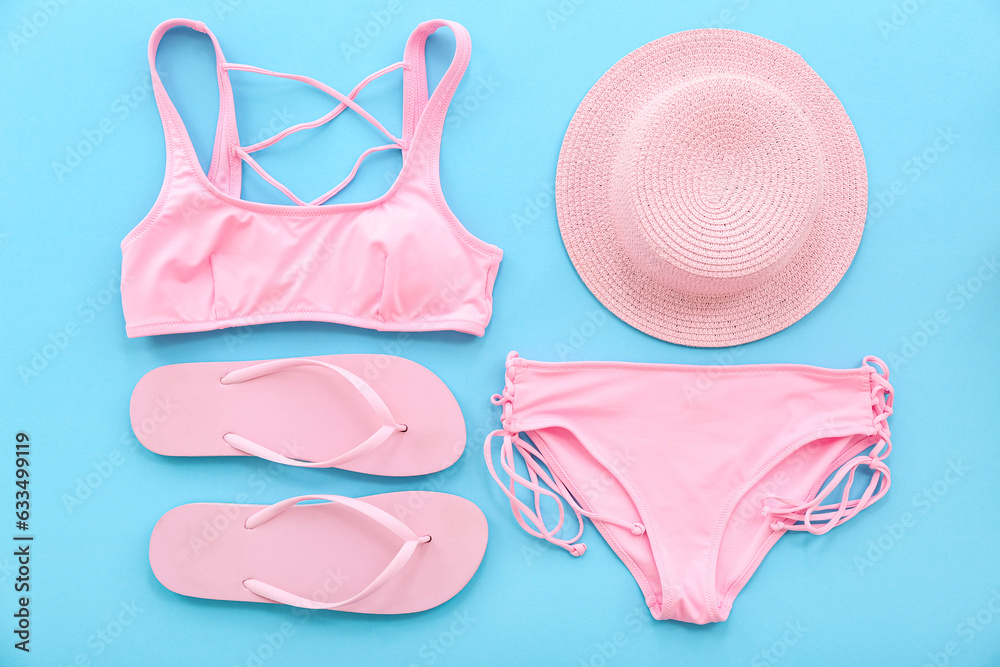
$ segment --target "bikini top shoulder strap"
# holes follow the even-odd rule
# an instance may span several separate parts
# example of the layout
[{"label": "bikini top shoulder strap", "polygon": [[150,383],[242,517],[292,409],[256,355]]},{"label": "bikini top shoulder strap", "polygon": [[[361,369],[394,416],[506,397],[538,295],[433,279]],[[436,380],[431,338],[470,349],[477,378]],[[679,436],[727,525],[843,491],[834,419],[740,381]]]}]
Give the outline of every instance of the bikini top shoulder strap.
[{"label": "bikini top shoulder strap", "polygon": [[[445,118],[450,102],[467,68],[471,54],[471,39],[467,30],[459,23],[442,19],[434,19],[420,24],[411,34],[406,44],[403,61],[405,66],[404,76],[403,140],[407,145],[425,138],[427,142],[426,149],[432,152],[435,160],[443,130]],[[452,61],[434,91],[429,95],[427,78],[425,46],[428,38],[441,27],[448,27],[455,35],[455,51]]]},{"label": "bikini top shoulder strap", "polygon": [[148,55],[152,87],[162,122],[167,146],[167,170],[173,170],[177,157],[185,152],[192,161],[197,159],[187,130],[176,108],[168,96],[156,68],[156,55],[163,34],[176,27],[186,27],[207,35],[211,40],[215,51],[219,91],[219,115],[215,136],[215,141],[208,178],[219,189],[233,196],[239,197],[241,185],[241,160],[234,152],[239,143],[232,89],[223,53],[216,37],[203,22],[179,18],[165,21],[155,28],[149,40]]}]

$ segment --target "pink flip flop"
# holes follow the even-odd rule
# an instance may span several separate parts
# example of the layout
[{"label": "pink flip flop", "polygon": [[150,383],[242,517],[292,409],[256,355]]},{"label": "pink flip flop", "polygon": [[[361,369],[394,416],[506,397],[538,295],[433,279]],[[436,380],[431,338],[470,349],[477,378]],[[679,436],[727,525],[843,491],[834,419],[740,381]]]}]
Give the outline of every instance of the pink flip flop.
[{"label": "pink flip flop", "polygon": [[[154,575],[169,590],[187,596],[210,599],[277,603],[310,609],[323,609],[375,614],[397,614],[421,611],[440,605],[460,592],[478,569],[487,545],[487,521],[477,506],[464,498],[444,493],[411,491],[381,494],[356,499],[330,495],[310,495],[291,498],[272,505],[204,503],[187,504],[170,510],[158,521],[151,536],[149,554]],[[304,500],[323,500],[327,503],[298,504]]]},{"label": "pink flip flop", "polygon": [[405,358],[383,355],[337,355],[264,361],[188,363],[158,367],[141,378],[132,394],[130,409],[132,425],[140,442],[151,451],[168,456],[256,456],[273,462],[302,467],[329,467],[384,476],[406,476],[427,474],[447,468],[463,454],[466,439],[465,424],[460,408],[447,386],[427,368]]}]

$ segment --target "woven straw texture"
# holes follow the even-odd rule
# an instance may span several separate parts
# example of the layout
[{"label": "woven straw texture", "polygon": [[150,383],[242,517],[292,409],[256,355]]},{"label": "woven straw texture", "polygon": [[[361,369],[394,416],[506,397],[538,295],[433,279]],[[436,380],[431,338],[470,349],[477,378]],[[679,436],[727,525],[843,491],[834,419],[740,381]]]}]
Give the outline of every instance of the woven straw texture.
[{"label": "woven straw texture", "polygon": [[717,347],[748,343],[786,328],[818,305],[843,277],[858,248],[866,217],[867,181],[864,158],[855,129],[836,96],[798,54],[768,39],[734,30],[703,29],[677,33],[649,43],[621,59],[589,91],[571,121],[561,149],[556,180],[557,214],[566,250],[586,285],[605,306],[627,323],[657,338],[688,346]]}]

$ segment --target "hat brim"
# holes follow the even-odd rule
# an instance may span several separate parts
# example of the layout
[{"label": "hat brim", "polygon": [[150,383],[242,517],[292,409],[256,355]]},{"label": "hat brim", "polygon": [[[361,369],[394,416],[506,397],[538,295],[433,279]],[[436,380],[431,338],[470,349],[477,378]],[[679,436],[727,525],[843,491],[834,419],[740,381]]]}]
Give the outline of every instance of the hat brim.
[{"label": "hat brim", "polygon": [[[867,178],[863,152],[854,127],[838,98],[798,54],[775,42],[736,30],[706,29],[676,33],[640,47],[615,64],[588,92],[570,123],[561,148],[556,177],[556,205],[561,234],[569,256],[585,284],[604,305],[626,323],[657,338],[678,344],[700,347],[724,347],[755,341],[784,329],[810,312],[832,291],[848,269],[861,240],[867,209]],[[616,155],[631,120],[655,95],[692,77],[721,72],[736,73],[765,80],[796,102],[813,127],[821,144],[823,175],[820,207],[804,241],[782,267],[753,288],[730,294],[689,294],[650,279],[626,252],[617,234],[611,199]]]}]

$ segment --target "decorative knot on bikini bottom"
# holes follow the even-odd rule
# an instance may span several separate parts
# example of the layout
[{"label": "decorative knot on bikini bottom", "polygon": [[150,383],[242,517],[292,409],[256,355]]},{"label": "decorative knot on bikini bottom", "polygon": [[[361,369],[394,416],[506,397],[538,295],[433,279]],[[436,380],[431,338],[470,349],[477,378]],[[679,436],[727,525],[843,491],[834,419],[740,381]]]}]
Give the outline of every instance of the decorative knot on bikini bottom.
[{"label": "decorative knot on bikini bottom", "polygon": [[[503,427],[488,434],[484,444],[484,455],[490,474],[509,500],[515,519],[524,530],[535,537],[543,539],[566,550],[573,556],[582,556],[586,550],[586,544],[576,542],[582,537],[584,528],[582,516],[587,516],[593,521],[613,524],[626,528],[635,536],[643,536],[646,527],[639,522],[621,520],[587,510],[580,506],[562,480],[548,470],[548,463],[539,449],[521,437],[513,415],[517,352],[511,351],[506,359],[505,386],[502,392],[491,397],[491,402],[503,408],[501,419]],[[541,516],[541,499],[543,495],[555,501],[558,508],[558,521],[552,529],[548,528]],[[568,540],[557,537],[565,522],[564,502],[571,508],[579,525],[576,535]],[[501,467],[509,476],[509,486],[501,481],[493,464],[492,443],[496,436],[502,437],[499,460]],[[530,507],[515,494],[517,485],[529,490],[534,494],[534,507]],[[515,471],[515,451],[520,455],[527,469],[528,478]]]},{"label": "decorative knot on bikini bottom", "polygon": [[505,386],[501,393],[495,394],[491,397],[491,402],[495,405],[502,406],[502,414],[501,419],[505,432],[512,435],[516,433],[513,423],[513,403],[515,392],[515,388],[514,379],[516,371],[516,360],[519,354],[515,351],[511,351],[507,357],[505,367]]},{"label": "decorative knot on bikini bottom", "polygon": [[870,396],[873,413],[873,426],[880,439],[888,443],[891,450],[890,431],[888,427],[888,418],[893,412],[894,388],[888,381],[889,371],[885,363],[879,358],[872,356],[866,356],[863,363],[869,368],[869,373],[871,388]]},{"label": "decorative knot on bikini bottom", "polygon": [[[770,494],[761,497],[762,512],[763,516],[774,516],[776,520],[771,523],[772,530],[806,530],[814,534],[823,534],[852,518],[864,509],[883,497],[890,487],[891,481],[890,471],[885,461],[892,449],[888,419],[892,412],[894,389],[888,381],[889,372],[885,363],[877,357],[867,355],[862,363],[869,369],[871,388],[870,393],[872,409],[874,437],[878,439],[867,455],[863,454],[854,457],[840,466],[826,486],[809,501],[803,502]],[[872,472],[871,478],[860,498],[854,499],[849,498],[857,469],[866,465]],[[844,485],[839,503],[826,505],[819,504],[843,481]],[[780,508],[766,504],[769,499],[786,505]]]}]

